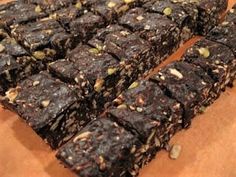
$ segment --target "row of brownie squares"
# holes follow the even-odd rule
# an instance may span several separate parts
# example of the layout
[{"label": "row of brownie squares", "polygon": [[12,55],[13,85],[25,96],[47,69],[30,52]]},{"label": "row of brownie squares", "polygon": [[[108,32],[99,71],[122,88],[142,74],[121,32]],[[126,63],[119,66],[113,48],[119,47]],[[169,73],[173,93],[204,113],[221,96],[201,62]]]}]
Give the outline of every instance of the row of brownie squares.
[{"label": "row of brownie squares", "polygon": [[187,50],[180,61],[176,61],[162,68],[158,73],[154,75],[148,80],[140,80],[135,82],[113,102],[113,106],[106,111],[106,114],[93,121],[84,128],[69,142],[62,147],[57,154],[57,157],[68,167],[81,177],[90,176],[137,176],[139,169],[150,161],[155,156],[156,152],[162,148],[177,131],[190,125],[192,119],[195,115],[204,111],[205,107],[213,103],[219,96],[221,92],[225,90],[226,86],[231,86],[236,76],[236,56],[234,52],[236,47],[234,42],[235,38],[235,30],[228,30],[216,39],[214,36],[215,32],[224,31],[227,29],[235,28],[236,6],[227,14],[226,19],[223,23],[216,27],[208,34],[206,39],[202,39]]},{"label": "row of brownie squares", "polygon": [[[28,28],[40,25],[42,31],[47,31],[54,27],[58,27],[57,31],[52,30],[51,34],[60,33],[57,37],[63,34],[69,38],[70,36],[63,31],[55,21],[59,22],[67,32],[73,34],[73,37],[79,37],[79,41],[84,41],[96,31],[96,29],[103,27],[111,23],[104,19],[105,18],[112,18],[108,21],[113,21],[116,19],[114,23],[122,23],[120,24],[131,26],[132,28],[139,27],[139,23],[134,24],[134,18],[138,17],[139,21],[142,21],[142,18],[150,18],[155,13],[156,13],[166,16],[177,24],[181,31],[186,35],[193,35],[190,33],[200,33],[199,28],[206,32],[218,22],[219,16],[227,7],[227,0],[216,0],[212,1],[206,0],[202,0],[198,2],[190,1],[185,2],[176,0],[168,1],[156,1],[148,0],[144,1],[138,0],[122,0],[110,1],[106,0],[100,1],[95,1],[91,0],[85,1],[72,1],[64,0],[63,2],[57,1],[50,2],[30,0],[23,0],[21,1],[16,1],[3,5],[0,18],[1,20],[1,26],[3,26],[18,37],[18,33],[24,31]],[[136,10],[130,11],[126,17],[120,18],[125,13],[134,7],[141,7],[150,13],[142,15],[144,14]],[[38,6],[47,6],[44,8],[51,9],[49,8],[56,9],[49,12],[50,13],[37,9]],[[30,43],[26,45],[27,41],[20,41],[28,47],[34,51],[37,46]],[[127,5],[124,12],[120,13],[118,9]],[[47,23],[42,23],[41,25],[37,23],[38,21],[47,21],[48,19],[52,19]],[[30,30],[31,32],[37,30],[39,27]],[[126,20],[131,20],[130,24],[126,22],[130,22]],[[19,25],[23,23],[29,25]],[[58,5],[60,7],[53,8]],[[61,10],[54,11],[59,8]],[[42,17],[46,17],[46,19],[42,19]],[[49,26],[45,30],[45,26]],[[36,23],[31,23],[35,21]]]},{"label": "row of brownie squares", "polygon": [[[93,13],[94,15],[98,15],[105,19],[105,21],[109,22],[117,22],[117,19],[130,9],[134,7],[142,7],[146,8],[149,12],[157,12],[164,15],[168,16],[173,20],[177,22],[182,28],[183,25],[196,26],[199,33],[209,30],[210,26],[214,26],[217,22],[219,14],[223,10],[227,7],[227,1],[223,0],[216,0],[212,1],[206,0],[193,1],[189,0],[185,1],[179,0],[170,0],[166,1],[158,0],[159,1],[153,0],[105,0],[96,1],[94,0],[54,0],[50,1],[36,0],[18,0],[6,4],[1,6],[1,24],[8,28],[8,29],[15,26],[19,24],[35,21],[41,18],[49,15],[58,16],[59,21],[63,24],[67,24],[73,20],[77,17],[89,11]],[[192,23],[197,23],[196,25]]]},{"label": "row of brownie squares", "polygon": [[[84,42],[93,47],[102,50],[106,41],[102,41],[102,47],[100,41],[87,41],[97,34],[100,40],[107,31],[104,27],[111,23],[103,17],[109,16],[122,26],[124,33],[118,37],[127,38],[127,33],[133,33],[128,38],[136,41],[146,47],[141,50],[150,50],[143,53],[150,56],[141,56],[150,58],[149,66],[141,65],[146,71],[158,64],[185,40],[189,39],[197,30],[194,24],[202,23],[202,18],[209,22],[204,26],[212,25],[216,25],[208,20],[208,18],[218,21],[220,13],[226,9],[227,5],[227,0],[222,0],[207,1],[202,1],[198,5],[191,1],[187,3],[179,1],[171,2],[173,1],[127,1],[123,0],[111,1],[70,1],[66,0],[49,2],[45,1],[37,1],[23,0],[21,1],[15,1],[0,6],[0,26],[6,29],[15,40],[22,45],[21,50],[26,49],[25,56],[31,55],[27,61],[35,67],[27,67],[24,61],[22,64],[16,57],[12,57],[13,63],[16,63],[18,67],[11,70],[12,68],[4,65],[1,69],[1,85],[5,85],[1,89],[1,95],[9,88],[16,85],[17,81],[22,80],[22,75],[26,77],[30,75],[46,68],[46,64],[50,62],[66,56],[66,52],[76,47],[80,42]],[[110,49],[112,46],[105,51],[114,55],[116,61],[118,57],[118,62],[127,58],[127,56],[121,53],[117,48],[125,48],[125,45],[129,45],[126,40],[121,45],[116,44],[116,48]],[[119,13],[116,10],[124,6],[128,6],[125,12]],[[16,43],[12,43],[12,47],[16,48],[20,48]],[[199,11],[204,11],[210,13],[204,13],[206,16],[201,15]],[[5,47],[5,43],[1,44],[2,53]],[[102,27],[103,34],[96,31]],[[188,8],[195,9],[193,14]],[[3,61],[8,60],[4,54]],[[27,73],[24,73],[24,68],[27,68]],[[214,18],[208,16],[214,14]],[[4,74],[10,72],[10,78],[9,75]],[[135,53],[126,53],[132,55]],[[18,74],[12,74],[18,72]]]},{"label": "row of brownie squares", "polygon": [[[175,24],[169,20],[153,12],[153,17],[149,13],[145,13],[143,9],[136,8],[121,17],[123,22],[127,25],[134,26],[137,32],[141,33],[145,40],[135,33],[119,25],[111,25],[106,28],[99,30],[95,36],[89,41],[89,45],[79,45],[67,55],[66,60],[59,60],[49,65],[49,70],[52,75],[57,78],[72,85],[77,90],[78,100],[77,107],[79,114],[76,121],[71,121],[71,126],[78,125],[81,127],[85,126],[88,122],[99,114],[104,110],[104,105],[112,101],[116,97],[141,75],[161,62],[164,57],[172,53],[178,46],[179,42],[179,31]],[[41,123],[41,120],[38,120],[37,115],[28,115],[20,114],[34,129],[34,130],[54,148],[56,148],[67,141],[78,129],[76,128],[69,134],[67,130],[71,127],[65,127],[64,121],[71,118],[70,114],[64,117],[60,115],[61,111],[56,110],[54,114],[47,117],[47,121],[42,118],[45,124],[33,126],[31,122],[33,118]],[[61,126],[66,130],[61,136],[57,136]],[[12,92],[16,92],[11,90],[7,93],[7,97],[11,97]],[[37,102],[36,106],[32,106],[31,111],[38,106],[40,107]],[[39,90],[45,90],[39,86]],[[150,30],[146,29],[149,24]],[[63,112],[68,105],[65,105]],[[23,34],[19,32],[19,37]],[[32,68],[34,72],[38,70]],[[18,74],[13,74],[12,78]],[[63,123],[58,124],[59,120]],[[5,64],[9,63],[7,59]],[[75,115],[73,111],[72,117]],[[53,125],[53,129],[49,128]],[[151,23],[156,20],[156,23]],[[41,92],[42,96],[45,93]],[[29,103],[33,102],[32,99]],[[137,29],[135,26],[139,26]],[[55,120],[56,126],[54,124]]]}]

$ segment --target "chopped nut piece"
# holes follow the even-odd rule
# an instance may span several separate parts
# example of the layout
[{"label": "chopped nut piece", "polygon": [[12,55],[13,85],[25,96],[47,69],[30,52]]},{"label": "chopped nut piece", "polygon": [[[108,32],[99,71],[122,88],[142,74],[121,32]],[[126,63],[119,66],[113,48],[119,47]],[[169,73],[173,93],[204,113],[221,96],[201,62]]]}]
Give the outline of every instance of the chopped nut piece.
[{"label": "chopped nut piece", "polygon": [[76,83],[79,83],[79,79],[77,77],[74,79]]},{"label": "chopped nut piece", "polygon": [[182,148],[180,145],[173,145],[170,151],[170,155],[169,153],[171,159],[177,159],[179,156],[181,152]]},{"label": "chopped nut piece", "polygon": [[76,171],[79,171],[84,168],[80,166],[77,166],[76,169]]},{"label": "chopped nut piece", "polygon": [[165,80],[165,77],[164,76],[160,76],[160,77],[161,80]]},{"label": "chopped nut piece", "polygon": [[91,134],[91,132],[87,131],[88,132],[83,132],[85,133],[80,134],[73,139],[73,142],[77,142],[79,140],[88,138]]},{"label": "chopped nut piece", "polygon": [[143,20],[144,18],[144,17],[140,15],[140,17],[139,15],[136,19],[139,21]]},{"label": "chopped nut piece", "polygon": [[138,107],[136,108],[137,112],[143,112],[143,108]]},{"label": "chopped nut piece", "polygon": [[104,80],[102,79],[97,79],[95,85],[94,84],[94,89],[96,92],[100,92],[102,89],[104,82]]},{"label": "chopped nut piece", "polygon": [[137,82],[133,82],[129,87],[128,89],[133,89],[137,87],[138,87],[139,83]]},{"label": "chopped nut piece", "polygon": [[235,9],[230,9],[230,13],[234,13],[235,11]]},{"label": "chopped nut piece", "polygon": [[88,52],[95,54],[99,54],[101,52],[96,48],[92,48],[88,50],[90,51]]},{"label": "chopped nut piece", "polygon": [[50,30],[46,30],[42,31],[45,32],[45,33],[50,35],[50,33],[51,35],[53,31],[49,29]]},{"label": "chopped nut piece", "polygon": [[100,155],[98,161],[100,170],[103,170],[101,171],[105,170],[106,166],[105,159],[101,156]]},{"label": "chopped nut piece", "polygon": [[122,12],[127,12],[125,11],[129,10],[129,6],[128,5],[124,5],[122,6],[115,11],[118,13],[118,14]]},{"label": "chopped nut piece", "polygon": [[208,58],[210,56],[210,52],[209,49],[205,48],[201,48],[198,50],[201,55],[205,58]]},{"label": "chopped nut piece", "polygon": [[155,139],[155,143],[156,147],[160,147],[161,145],[161,144],[160,140],[156,137]]},{"label": "chopped nut piece", "polygon": [[136,0],[123,0],[124,2],[128,4],[134,2]]},{"label": "chopped nut piece", "polygon": [[202,106],[199,111],[200,113],[201,114],[205,112],[206,111],[206,107],[204,106]]},{"label": "chopped nut piece", "polygon": [[45,100],[41,102],[41,105],[45,108],[50,104],[50,100]]},{"label": "chopped nut piece", "polygon": [[101,156],[99,156],[99,163],[103,163],[104,162],[104,158]]},{"label": "chopped nut piece", "polygon": [[171,15],[172,13],[172,9],[170,7],[166,7],[163,11],[163,13],[167,16]]},{"label": "chopped nut piece", "polygon": [[57,19],[57,13],[53,13],[55,14],[52,14],[48,17],[51,19]]},{"label": "chopped nut piece", "polygon": [[[130,34],[128,31],[121,31],[120,33],[124,36],[126,36]],[[124,60],[127,60],[124,58],[120,59],[124,61],[119,62],[122,64],[125,64]]]},{"label": "chopped nut piece", "polygon": [[131,150],[130,152],[133,154],[136,152],[136,146],[134,145]]},{"label": "chopped nut piece", "polygon": [[102,51],[103,50],[103,46],[96,44],[96,46],[97,50]]},{"label": "chopped nut piece", "polygon": [[110,8],[112,8],[116,6],[116,3],[111,1],[112,2],[109,2],[107,6]]},{"label": "chopped nut piece", "polygon": [[180,79],[184,78],[183,77],[183,76],[178,70],[174,69],[169,69],[171,74],[176,76]]},{"label": "chopped nut piece", "polygon": [[76,8],[80,10],[82,7],[82,6],[81,2],[77,2],[75,6]]},{"label": "chopped nut piece", "polygon": [[109,68],[107,72],[108,72],[108,75],[111,75],[117,72],[117,68]]},{"label": "chopped nut piece", "polygon": [[35,7],[35,12],[38,13],[42,12],[42,10],[40,6],[39,5]]},{"label": "chopped nut piece", "polygon": [[46,56],[44,52],[40,51],[37,51],[33,53],[33,55],[36,59],[40,59],[41,60],[45,58]]},{"label": "chopped nut piece", "polygon": [[9,60],[5,63],[9,66],[11,65],[11,61]]},{"label": "chopped nut piece", "polygon": [[40,84],[40,82],[38,81],[34,81],[33,84],[33,86],[36,86]]},{"label": "chopped nut piece", "polygon": [[151,144],[150,143],[155,135],[156,133],[156,129],[154,132],[153,130],[147,140],[147,144]]},{"label": "chopped nut piece", "polygon": [[11,88],[13,89],[9,89],[6,93],[6,98],[8,98],[10,103],[13,103],[18,95],[18,91],[17,88]]}]

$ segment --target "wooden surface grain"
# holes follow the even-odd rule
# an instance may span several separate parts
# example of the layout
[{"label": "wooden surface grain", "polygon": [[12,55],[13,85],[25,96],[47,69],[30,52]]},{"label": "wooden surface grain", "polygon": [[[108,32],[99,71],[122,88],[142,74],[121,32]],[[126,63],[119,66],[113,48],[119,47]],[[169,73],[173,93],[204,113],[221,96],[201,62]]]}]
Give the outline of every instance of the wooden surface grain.
[{"label": "wooden surface grain", "polygon": [[[178,144],[182,146],[182,151],[178,160],[170,160],[167,152],[163,151],[157,154],[156,158],[148,166],[141,170],[140,177],[236,177],[236,87],[227,90],[215,103],[207,109],[205,113],[195,118],[190,129],[182,131],[173,137],[170,144]],[[54,156],[55,154],[32,130],[13,113],[0,108],[0,177],[75,177],[75,175],[61,166]],[[185,49],[199,38],[196,38],[189,42],[181,49],[167,60],[165,64],[181,56]],[[230,0],[229,7],[236,2],[236,0]],[[0,0],[0,4],[6,1]]]}]

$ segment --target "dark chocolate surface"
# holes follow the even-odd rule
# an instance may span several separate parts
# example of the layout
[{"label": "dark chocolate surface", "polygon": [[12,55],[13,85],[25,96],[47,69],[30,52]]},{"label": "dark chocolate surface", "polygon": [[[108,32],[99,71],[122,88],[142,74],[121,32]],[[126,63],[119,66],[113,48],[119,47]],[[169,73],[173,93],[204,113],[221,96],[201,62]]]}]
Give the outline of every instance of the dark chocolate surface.
[{"label": "dark chocolate surface", "polygon": [[18,25],[21,24],[34,21],[38,19],[46,16],[46,14],[39,9],[35,5],[31,4],[26,4],[15,1],[2,5],[0,5],[0,26],[4,27],[8,29],[13,28]]},{"label": "dark chocolate surface", "polygon": [[212,84],[213,82],[211,78],[205,72],[205,71],[193,65],[183,62],[173,62],[165,67],[161,70],[156,75],[152,76],[152,80],[157,81],[162,88],[166,90],[166,94],[175,99],[182,104],[183,108],[184,108],[185,114],[183,122],[184,126],[189,125],[191,118],[193,118],[202,106],[208,104],[207,99],[212,88]]},{"label": "dark chocolate surface", "polygon": [[42,72],[42,73],[32,76],[25,80],[20,83],[14,91],[16,96],[12,101],[16,106],[15,108],[19,115],[29,123],[33,128],[37,129],[41,128],[47,124],[54,119],[70,105],[77,101],[77,97],[74,90],[65,84],[50,77],[46,72]]},{"label": "dark chocolate surface", "polygon": [[93,122],[86,127],[75,136],[73,140],[68,143],[62,148],[58,151],[57,157],[65,163],[65,165],[71,168],[78,176],[85,177],[89,176],[94,177],[106,177],[125,176],[126,171],[128,171],[131,165],[134,161],[136,149],[140,148],[141,144],[135,136],[128,132],[124,129],[108,119],[100,119]]},{"label": "dark chocolate surface", "polygon": [[155,13],[146,13],[144,9],[140,8],[134,8],[129,11],[123,16],[119,19],[120,24],[126,26],[131,29],[131,30],[136,32],[142,37],[148,41],[153,44],[153,47],[155,51],[155,55],[160,58],[164,58],[174,51],[178,46],[180,42],[180,31],[176,24],[167,18],[159,14]]},{"label": "dark chocolate surface", "polygon": [[208,39],[213,41],[216,42],[220,43],[229,47],[233,52],[236,57],[236,25],[232,22],[224,21],[224,22],[213,29],[208,33],[207,38]]},{"label": "dark chocolate surface", "polygon": [[184,61],[186,61],[200,67],[206,71],[211,77],[214,81],[214,87],[217,98],[219,95],[221,90],[224,90],[227,85],[232,83],[234,79],[236,61],[234,56],[231,50],[226,46],[206,39],[203,39],[198,42],[188,49],[184,55]]}]

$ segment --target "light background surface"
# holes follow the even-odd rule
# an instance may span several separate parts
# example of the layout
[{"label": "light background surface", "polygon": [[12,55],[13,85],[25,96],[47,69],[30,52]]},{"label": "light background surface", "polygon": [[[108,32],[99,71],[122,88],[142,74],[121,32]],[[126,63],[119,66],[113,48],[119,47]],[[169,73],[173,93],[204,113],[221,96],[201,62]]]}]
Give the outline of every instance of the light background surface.
[{"label": "light background surface", "polygon": [[[174,136],[170,144],[180,144],[183,149],[180,156],[177,160],[169,160],[167,152],[163,151],[157,154],[156,159],[151,162],[148,166],[141,170],[140,177],[236,177],[236,87],[226,91],[213,105],[208,108],[204,114],[196,117],[193,121],[191,128],[183,131]],[[0,107],[0,177],[75,177],[75,175],[61,166],[54,156],[55,154],[31,129],[14,114]],[[189,42],[177,52],[168,59],[164,64],[168,63],[174,59],[179,58],[186,48],[200,38],[195,38]],[[229,8],[236,2],[236,0],[229,0]],[[0,0],[0,4],[7,1]]]}]

